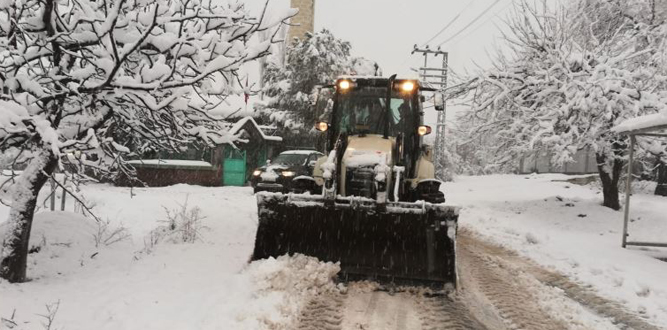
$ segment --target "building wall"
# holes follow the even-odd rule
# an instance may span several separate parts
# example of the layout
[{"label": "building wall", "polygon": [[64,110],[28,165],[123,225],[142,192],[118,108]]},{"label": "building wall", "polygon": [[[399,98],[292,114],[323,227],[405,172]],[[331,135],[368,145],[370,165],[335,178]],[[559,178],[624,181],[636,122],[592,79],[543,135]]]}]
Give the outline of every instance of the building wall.
[{"label": "building wall", "polygon": [[533,154],[526,155],[520,159],[518,172],[523,174],[532,173],[552,173],[575,174],[580,174],[597,173],[597,161],[595,157],[595,154],[592,149],[588,148],[583,150],[579,150],[573,157],[573,162],[559,166],[552,164],[551,160],[552,154],[547,151],[539,151]]},{"label": "building wall", "polygon": [[291,23],[294,26],[290,26],[287,40],[290,44],[294,38],[304,39],[303,38],[307,32],[314,32],[315,0],[291,0],[291,8],[299,8],[299,13],[294,17],[292,18]]}]

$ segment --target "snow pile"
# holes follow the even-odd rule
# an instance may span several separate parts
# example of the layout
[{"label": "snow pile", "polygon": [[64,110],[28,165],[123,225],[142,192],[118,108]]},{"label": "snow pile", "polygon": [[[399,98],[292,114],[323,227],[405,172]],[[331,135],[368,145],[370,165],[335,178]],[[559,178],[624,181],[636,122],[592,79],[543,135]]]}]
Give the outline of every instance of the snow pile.
[{"label": "snow pile", "polygon": [[256,314],[262,308],[251,307],[245,317],[258,319],[262,324],[270,329],[289,329],[296,322],[304,303],[308,301],[307,297],[329,292],[338,292],[344,289],[342,285],[336,285],[333,281],[340,269],[339,264],[321,262],[314,258],[298,254],[292,256],[282,256],[276,259],[273,258],[252,262],[244,273],[253,279],[255,296],[251,304],[260,305],[267,304],[272,305],[273,313]]},{"label": "snow pile", "polygon": [[247,271],[254,279],[258,283],[259,293],[266,293],[276,291],[288,291],[292,294],[298,295],[307,294],[316,294],[338,290],[338,288],[333,281],[340,269],[339,263],[325,262],[321,262],[316,258],[306,256],[299,254],[292,256],[281,256],[276,259],[274,258],[256,261],[250,264]]}]

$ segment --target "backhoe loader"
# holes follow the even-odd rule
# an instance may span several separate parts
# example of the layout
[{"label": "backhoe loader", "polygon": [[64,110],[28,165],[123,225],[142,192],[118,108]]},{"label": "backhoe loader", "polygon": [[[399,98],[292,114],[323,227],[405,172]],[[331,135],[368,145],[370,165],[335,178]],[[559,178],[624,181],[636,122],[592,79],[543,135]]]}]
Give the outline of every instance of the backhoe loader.
[{"label": "backhoe loader", "polygon": [[[400,285],[417,285],[440,289],[455,287],[457,283],[455,242],[459,208],[445,204],[444,194],[440,190],[440,181],[435,179],[431,147],[423,143],[424,136],[431,132],[431,128],[423,125],[424,99],[422,92],[429,89],[416,80],[398,79],[394,76],[388,78],[372,77],[340,77],[332,87],[333,97],[316,110],[318,121],[314,124],[324,142],[324,156],[317,160],[311,177],[304,177],[303,185],[310,185],[310,189],[300,190],[314,192],[301,194],[257,193],[259,224],[252,260],[298,253],[316,257],[323,261],[340,262],[341,270],[339,277],[342,281],[357,280],[369,280]],[[443,107],[436,103],[436,111]]]}]

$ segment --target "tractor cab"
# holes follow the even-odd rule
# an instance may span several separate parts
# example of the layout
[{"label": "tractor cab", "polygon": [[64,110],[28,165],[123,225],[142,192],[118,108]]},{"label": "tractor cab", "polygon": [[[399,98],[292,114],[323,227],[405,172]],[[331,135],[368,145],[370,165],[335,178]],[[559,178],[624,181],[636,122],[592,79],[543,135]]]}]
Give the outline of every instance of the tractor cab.
[{"label": "tractor cab", "polygon": [[[316,106],[317,122],[315,126],[325,137],[324,151],[331,150],[338,141],[342,141],[346,154],[342,163],[346,167],[338,169],[344,180],[340,185],[343,195],[359,195],[372,198],[376,197],[367,180],[356,185],[348,174],[348,167],[353,167],[354,173],[357,177],[366,172],[373,172],[371,168],[357,170],[357,165],[364,156],[367,160],[373,157],[368,154],[382,154],[389,155],[385,165],[392,166],[399,166],[405,170],[402,174],[406,178],[416,178],[420,159],[423,155],[422,148],[423,136],[431,133],[431,128],[423,125],[422,97],[418,80],[374,77],[340,77],[330,89],[328,93],[320,93]],[[399,189],[406,192],[415,188],[406,186]],[[359,189],[344,189],[361,185],[365,186]],[[355,153],[364,155],[356,158],[360,161],[354,160]],[[389,178],[387,184],[393,184],[393,178]],[[369,167],[377,165],[369,163]]]}]

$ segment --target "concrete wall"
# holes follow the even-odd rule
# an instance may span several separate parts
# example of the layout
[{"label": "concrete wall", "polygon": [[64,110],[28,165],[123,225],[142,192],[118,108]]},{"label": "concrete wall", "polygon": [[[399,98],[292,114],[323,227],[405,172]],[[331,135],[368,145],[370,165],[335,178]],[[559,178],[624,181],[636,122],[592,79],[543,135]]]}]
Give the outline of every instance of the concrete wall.
[{"label": "concrete wall", "polygon": [[290,26],[288,34],[287,42],[291,43],[294,38],[303,39],[306,33],[314,31],[315,4],[315,0],[291,0],[291,8],[299,8],[299,13],[291,19],[291,24],[296,26]]},{"label": "concrete wall", "polygon": [[519,167],[519,173],[553,173],[576,174],[597,173],[597,163],[594,152],[589,149],[579,150],[573,157],[574,162],[568,163],[561,166],[557,166],[551,162],[551,154],[548,152],[538,152],[534,154],[526,155],[520,160]]}]

